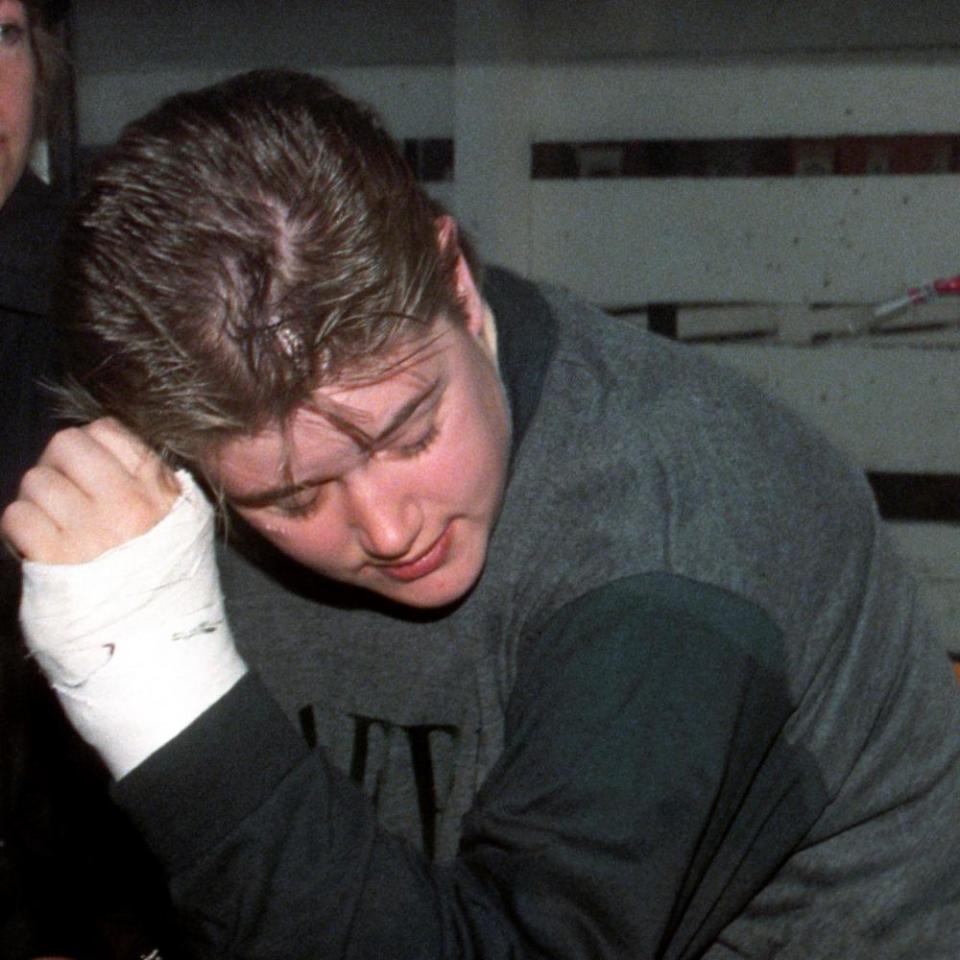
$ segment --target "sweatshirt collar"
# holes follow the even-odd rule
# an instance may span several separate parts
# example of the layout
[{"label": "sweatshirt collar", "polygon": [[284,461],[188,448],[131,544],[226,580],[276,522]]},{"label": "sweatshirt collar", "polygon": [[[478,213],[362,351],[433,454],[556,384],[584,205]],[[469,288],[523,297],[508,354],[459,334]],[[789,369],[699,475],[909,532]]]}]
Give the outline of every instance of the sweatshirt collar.
[{"label": "sweatshirt collar", "polygon": [[539,405],[547,370],[557,348],[558,338],[557,322],[547,303],[534,284],[500,268],[487,268],[484,281],[484,296],[494,315],[497,333],[499,364],[510,405],[513,429],[511,463],[514,461],[527,429]]}]

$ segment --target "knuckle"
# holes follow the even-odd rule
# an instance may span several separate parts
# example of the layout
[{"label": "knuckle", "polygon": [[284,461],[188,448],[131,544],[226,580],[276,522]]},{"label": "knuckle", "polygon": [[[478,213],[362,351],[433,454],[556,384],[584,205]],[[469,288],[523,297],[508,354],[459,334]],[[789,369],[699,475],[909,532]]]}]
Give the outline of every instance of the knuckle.
[{"label": "knuckle", "polygon": [[18,522],[18,516],[20,512],[20,505],[19,501],[13,501],[4,510],[0,518],[0,531],[7,536],[16,531]]},{"label": "knuckle", "polygon": [[49,487],[52,471],[41,463],[30,468],[21,478],[18,495],[20,499],[31,499]]},{"label": "knuckle", "polygon": [[48,443],[46,449],[46,453],[50,454],[54,454],[74,448],[81,439],[82,435],[81,428],[75,427],[67,427],[54,434]]},{"label": "knuckle", "polygon": [[105,438],[114,438],[123,433],[122,429],[116,421],[111,418],[100,418],[84,425],[79,428],[85,435],[99,441]]},{"label": "knuckle", "polygon": [[0,517],[0,533],[7,542],[22,554],[26,556],[30,555],[36,532],[35,525],[30,524],[31,512],[28,505],[21,501],[14,501],[5,509]]},{"label": "knuckle", "polygon": [[62,470],[70,471],[76,469],[89,460],[91,449],[91,440],[83,427],[73,426],[58,431],[50,440],[39,462],[53,465]]}]

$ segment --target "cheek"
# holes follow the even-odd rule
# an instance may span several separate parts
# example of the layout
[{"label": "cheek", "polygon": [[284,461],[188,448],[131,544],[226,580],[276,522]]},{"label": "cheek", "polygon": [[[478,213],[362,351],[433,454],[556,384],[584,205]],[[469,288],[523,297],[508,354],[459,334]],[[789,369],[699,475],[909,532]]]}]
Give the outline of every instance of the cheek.
[{"label": "cheek", "polygon": [[246,521],[267,540],[287,555],[320,572],[332,572],[338,570],[338,559],[346,555],[346,531],[336,523],[324,517],[322,512],[316,516],[296,521],[287,520],[281,517],[245,514]]},{"label": "cheek", "polygon": [[481,488],[485,499],[497,498],[505,477],[510,437],[509,418],[506,403],[498,379],[493,375],[479,379],[474,385],[469,404],[470,414],[460,431],[462,449],[459,455],[459,470],[466,485],[472,476],[474,485]]},{"label": "cheek", "polygon": [[33,126],[34,120],[33,97],[31,93],[29,104],[25,103],[23,105],[21,124],[22,140],[28,148],[33,139]]},{"label": "cheek", "polygon": [[7,135],[25,152],[32,139],[33,129],[33,117],[35,105],[35,77],[32,62],[26,58],[23,63],[17,65],[11,71],[11,75],[2,83],[2,98],[8,124]]}]

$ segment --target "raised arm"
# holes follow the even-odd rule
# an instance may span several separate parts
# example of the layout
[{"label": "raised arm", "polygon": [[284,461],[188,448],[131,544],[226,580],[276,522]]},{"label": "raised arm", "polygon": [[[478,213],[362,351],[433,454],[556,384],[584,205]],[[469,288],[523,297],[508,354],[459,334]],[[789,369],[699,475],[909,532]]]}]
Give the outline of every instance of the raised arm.
[{"label": "raised arm", "polygon": [[192,479],[184,470],[175,476],[154,453],[113,420],[100,420],[85,427],[65,430],[53,437],[37,466],[25,474],[18,497],[3,514],[2,534],[25,559],[21,619],[26,640],[78,731],[99,750],[114,776],[121,777],[184,728],[235,683],[246,670],[236,651],[223,611],[214,556],[212,509]]}]

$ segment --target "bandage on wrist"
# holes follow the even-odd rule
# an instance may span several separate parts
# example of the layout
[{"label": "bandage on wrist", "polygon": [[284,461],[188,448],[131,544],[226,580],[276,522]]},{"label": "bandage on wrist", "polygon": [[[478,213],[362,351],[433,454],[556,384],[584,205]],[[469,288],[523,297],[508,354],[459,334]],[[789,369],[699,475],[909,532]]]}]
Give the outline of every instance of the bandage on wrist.
[{"label": "bandage on wrist", "polygon": [[72,565],[24,563],[21,620],[26,641],[79,733],[99,751],[114,777],[122,777],[193,722],[238,681],[247,669],[236,650],[225,616],[215,559],[213,510],[188,471],[177,472],[182,493],[168,514],[148,532],[108,551],[91,562]]}]

